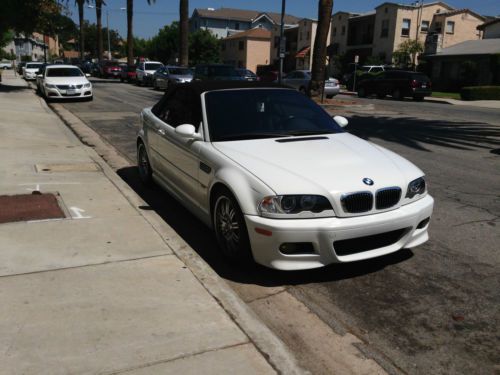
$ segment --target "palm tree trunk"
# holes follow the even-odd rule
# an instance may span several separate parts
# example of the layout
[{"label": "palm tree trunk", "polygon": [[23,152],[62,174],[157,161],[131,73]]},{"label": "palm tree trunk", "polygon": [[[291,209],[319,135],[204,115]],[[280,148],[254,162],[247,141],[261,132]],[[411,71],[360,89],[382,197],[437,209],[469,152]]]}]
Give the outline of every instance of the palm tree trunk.
[{"label": "palm tree trunk", "polygon": [[179,11],[180,15],[179,38],[180,66],[188,66],[189,53],[188,44],[189,22],[188,24],[189,15],[188,17],[189,7],[189,0],[180,0],[180,6]]},{"label": "palm tree trunk", "polygon": [[311,96],[322,95],[324,89],[325,73],[325,66],[326,58],[328,33],[329,31],[333,5],[333,0],[318,0],[318,22],[314,44],[313,50],[312,73],[312,77],[309,92]]},{"label": "palm tree trunk", "polygon": [[83,61],[84,57],[84,0],[78,0],[77,5],[78,5],[79,25],[80,36],[79,38],[80,56],[80,60]]},{"label": "palm tree trunk", "polygon": [[127,0],[127,64],[130,65],[134,65],[133,40],[133,0]]},{"label": "palm tree trunk", "polygon": [[103,57],[103,44],[102,23],[102,7],[103,3],[102,0],[95,0],[96,17],[97,27],[97,42],[98,46],[97,51],[98,52],[97,57],[99,61],[102,61]]}]

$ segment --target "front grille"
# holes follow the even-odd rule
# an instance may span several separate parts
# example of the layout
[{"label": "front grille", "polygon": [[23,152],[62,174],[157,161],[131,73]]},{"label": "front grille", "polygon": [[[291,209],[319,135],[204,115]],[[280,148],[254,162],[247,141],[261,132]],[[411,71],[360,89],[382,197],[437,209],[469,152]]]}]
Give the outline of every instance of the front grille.
[{"label": "front grille", "polygon": [[336,241],[333,243],[334,249],[337,255],[342,256],[349,255],[385,247],[392,245],[400,240],[403,236],[407,234],[411,228],[403,228],[396,230],[374,235],[350,239]]},{"label": "front grille", "polygon": [[397,204],[401,197],[401,188],[397,187],[387,188],[377,191],[376,196],[376,209],[386,209],[391,207]]},{"label": "front grille", "polygon": [[366,212],[371,210],[373,206],[373,196],[371,192],[359,192],[357,193],[353,193],[345,195],[341,197],[341,203],[344,211],[348,213],[359,213]]},{"label": "front grille", "polygon": [[81,89],[82,87],[81,83],[80,85],[57,85],[55,86],[59,89],[65,90],[70,89]]},{"label": "front grille", "polygon": [[82,95],[80,93],[76,93],[72,94],[61,93],[62,96],[71,97],[78,96]]}]

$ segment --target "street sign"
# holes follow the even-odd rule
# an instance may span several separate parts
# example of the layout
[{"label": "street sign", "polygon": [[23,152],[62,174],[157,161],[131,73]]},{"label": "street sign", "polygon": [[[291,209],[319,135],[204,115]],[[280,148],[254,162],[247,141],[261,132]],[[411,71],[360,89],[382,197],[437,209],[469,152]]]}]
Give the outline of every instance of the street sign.
[{"label": "street sign", "polygon": [[359,62],[359,55],[355,55],[354,62],[357,63]]}]

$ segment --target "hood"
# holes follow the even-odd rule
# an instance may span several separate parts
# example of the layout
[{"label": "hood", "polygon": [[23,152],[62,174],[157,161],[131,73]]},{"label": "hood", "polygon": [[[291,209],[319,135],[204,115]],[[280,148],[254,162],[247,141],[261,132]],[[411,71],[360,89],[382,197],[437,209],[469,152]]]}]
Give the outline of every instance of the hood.
[{"label": "hood", "polygon": [[88,79],[84,76],[79,76],[81,77],[45,77],[45,83],[49,84],[62,85],[77,85],[82,84],[89,83]]},{"label": "hood", "polygon": [[[404,192],[410,181],[423,175],[421,171],[411,163],[400,156],[347,133],[302,137],[250,140],[214,143],[215,148],[259,178],[278,194],[313,194],[339,196],[343,193],[362,191],[375,191],[385,187],[400,186]],[[363,183],[363,178],[370,178],[375,182],[373,186],[368,186]]]},{"label": "hood", "polygon": [[194,75],[187,74],[189,75],[178,75],[170,74],[169,77],[170,79],[179,80],[180,80],[184,82],[190,82],[192,80],[193,76]]}]

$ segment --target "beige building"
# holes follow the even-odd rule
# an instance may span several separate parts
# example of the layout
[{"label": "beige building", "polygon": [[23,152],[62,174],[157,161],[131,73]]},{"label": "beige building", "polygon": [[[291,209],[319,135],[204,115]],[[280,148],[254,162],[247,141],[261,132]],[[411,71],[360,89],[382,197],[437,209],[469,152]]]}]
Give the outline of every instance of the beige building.
[{"label": "beige building", "polygon": [[332,17],[332,52],[336,54],[359,55],[361,62],[369,56],[376,56],[386,63],[391,63],[393,54],[404,41],[411,39],[421,41],[425,46],[425,54],[432,54],[463,41],[480,39],[481,34],[476,28],[484,22],[483,17],[468,9],[455,9],[442,1],[426,3],[421,6],[413,5],[408,5],[386,2],[376,7],[374,11],[363,14],[354,14],[343,12],[337,12]]},{"label": "beige building", "polygon": [[224,63],[233,65],[238,68],[246,68],[256,73],[258,65],[268,65],[270,61],[271,32],[263,28],[255,28],[232,35],[222,40],[221,51],[221,58]]},{"label": "beige building", "polygon": [[500,38],[500,17],[498,17],[490,20],[481,25],[478,26],[477,29],[482,32],[483,36],[482,34],[483,39],[491,39]]}]

